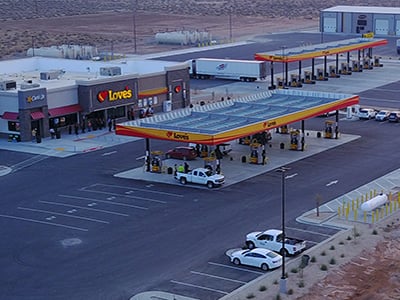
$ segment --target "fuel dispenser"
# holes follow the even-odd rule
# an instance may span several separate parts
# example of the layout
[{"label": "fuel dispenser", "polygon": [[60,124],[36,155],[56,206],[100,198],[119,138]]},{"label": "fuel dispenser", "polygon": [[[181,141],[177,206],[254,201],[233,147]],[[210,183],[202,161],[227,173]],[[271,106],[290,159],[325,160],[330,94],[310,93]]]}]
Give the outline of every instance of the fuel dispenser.
[{"label": "fuel dispenser", "polygon": [[292,130],[290,133],[290,149],[293,150],[301,150],[302,146],[301,148],[300,134],[300,131],[298,130]]},{"label": "fuel dispenser", "polygon": [[160,151],[152,151],[151,154],[151,172],[156,173],[161,173],[162,171],[162,161],[161,157],[163,153]]},{"label": "fuel dispenser", "polygon": [[347,62],[343,62],[342,61],[341,66],[340,74],[345,75],[351,75],[352,72],[350,71],[349,64]]},{"label": "fuel dispenser", "polygon": [[336,73],[336,66],[334,65],[330,65],[329,68],[329,77],[332,78],[338,78],[341,76]]},{"label": "fuel dispenser", "polygon": [[211,170],[213,172],[215,172],[217,163],[216,165],[217,160],[215,156],[211,156],[209,157],[205,157],[203,158],[204,162],[204,168]]},{"label": "fuel dispenser", "polygon": [[324,70],[320,68],[318,68],[317,71],[316,80],[323,81],[329,80],[328,79],[328,77],[327,79],[324,73]]},{"label": "fuel dispenser", "polygon": [[383,64],[380,63],[380,58],[376,56],[374,58],[374,67],[383,67]]},{"label": "fuel dispenser", "polygon": [[284,87],[284,82],[282,78],[278,77],[277,78],[277,88],[279,89],[283,89]]},{"label": "fuel dispenser", "polygon": [[246,145],[250,145],[251,143],[251,137],[249,136],[244,136],[246,137],[239,138],[239,144]]},{"label": "fuel dispenser", "polygon": [[326,122],[325,120],[325,125],[324,136],[325,138],[329,138],[329,139],[333,138],[333,126],[334,122],[331,120],[327,120]]},{"label": "fuel dispenser", "polygon": [[371,64],[371,60],[370,57],[366,56],[363,59],[363,69],[373,69],[373,64]]},{"label": "fuel dispenser", "polygon": [[280,127],[280,133],[283,134],[288,134],[288,126],[286,125],[284,125]]},{"label": "fuel dispenser", "polygon": [[315,82],[312,78],[312,75],[310,71],[304,71],[304,76],[303,83],[306,84],[315,84]]},{"label": "fuel dispenser", "polygon": [[295,74],[291,74],[290,86],[293,87],[302,87],[302,85],[299,79],[299,75]]},{"label": "fuel dispenser", "polygon": [[358,61],[354,60],[352,62],[352,71],[355,72],[362,72],[362,70]]},{"label": "fuel dispenser", "polygon": [[262,148],[262,144],[259,143],[254,139],[250,145],[250,163],[255,164],[262,164],[263,162],[263,155],[265,158],[265,151],[264,153]]},{"label": "fuel dispenser", "polygon": [[208,156],[208,146],[206,145],[201,145],[200,150],[200,157],[202,157],[203,158]]}]

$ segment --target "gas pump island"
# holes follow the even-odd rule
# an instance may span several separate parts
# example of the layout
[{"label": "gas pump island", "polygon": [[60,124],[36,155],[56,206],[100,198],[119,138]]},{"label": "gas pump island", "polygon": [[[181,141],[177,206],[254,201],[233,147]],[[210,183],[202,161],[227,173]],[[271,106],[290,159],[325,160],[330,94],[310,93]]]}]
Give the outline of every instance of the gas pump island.
[{"label": "gas pump island", "polygon": [[[139,119],[117,124],[115,134],[145,138],[146,171],[158,172],[162,169],[162,154],[156,151],[152,152],[150,148],[150,139],[156,139],[204,145],[203,149],[199,149],[202,157],[206,154],[206,146],[215,148],[219,145],[243,138],[267,133],[272,130],[286,129],[288,124],[301,121],[301,128],[296,131],[290,131],[290,149],[303,151],[305,147],[305,120],[336,110],[336,128],[332,128],[333,132],[338,133],[338,111],[359,103],[359,96],[355,95],[306,91],[285,89],[278,89],[236,99],[199,106],[190,107],[152,116],[145,119]],[[266,155],[265,143],[246,138],[241,140],[250,146],[250,162],[258,164],[265,163]],[[216,168],[218,163],[218,158],[214,161],[207,161]],[[334,126],[327,123],[326,126]]]}]

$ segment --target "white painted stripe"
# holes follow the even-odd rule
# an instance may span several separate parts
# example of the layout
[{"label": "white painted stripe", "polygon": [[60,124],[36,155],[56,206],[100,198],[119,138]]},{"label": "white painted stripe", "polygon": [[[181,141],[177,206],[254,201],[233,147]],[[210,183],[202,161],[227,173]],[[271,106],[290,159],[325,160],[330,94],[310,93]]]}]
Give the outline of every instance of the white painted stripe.
[{"label": "white painted stripe", "polygon": [[162,204],[166,204],[167,202],[159,200],[142,197],[137,196],[133,196],[122,194],[108,192],[92,190],[83,190],[86,192],[96,193],[99,194],[115,196],[123,197],[131,199],[143,200],[144,201],[161,203]]},{"label": "white painted stripe", "polygon": [[209,262],[207,263],[215,266],[217,266],[231,269],[238,270],[251,273],[262,275],[266,273],[263,272],[255,271],[233,266],[221,264],[212,262]]},{"label": "white painted stripe", "polygon": [[246,284],[247,282],[232,279],[218,276],[204,273],[193,271],[191,271],[192,274],[204,276],[212,278],[224,280],[233,282],[242,284]]},{"label": "white painted stripe", "polygon": [[137,157],[136,160],[140,160],[145,158],[146,157],[144,154],[143,156]]},{"label": "white painted stripe", "polygon": [[192,284],[188,283],[181,282],[173,280],[172,280],[169,282],[176,284],[178,284],[183,285],[200,289],[211,291],[219,293],[226,295],[230,293],[223,291],[206,287]]},{"label": "white painted stripe", "polygon": [[119,213],[116,212],[99,209],[97,209],[85,207],[74,205],[67,204],[63,203],[40,200],[38,202],[47,204],[63,206],[75,208],[79,208],[88,210],[111,214],[122,216],[126,217],[130,215],[127,214]]},{"label": "white painted stripe", "polygon": [[145,210],[149,209],[146,207],[139,206],[128,204],[111,201],[103,200],[99,200],[94,198],[78,197],[80,196],[64,195],[60,194],[59,197],[75,199],[89,201],[93,201],[105,203],[115,205],[122,206],[139,209]]},{"label": "white painted stripe", "polygon": [[18,209],[22,210],[26,210],[36,212],[48,213],[50,214],[63,216],[73,218],[79,219],[96,222],[108,224],[110,222],[101,220],[90,218],[84,217],[67,214],[66,214],[55,212],[45,210],[35,209],[23,207],[18,207]]},{"label": "white painted stripe", "polygon": [[329,208],[327,209],[331,212],[335,211],[329,206],[327,205],[329,204],[324,204],[323,206],[327,208]]},{"label": "white painted stripe", "polygon": [[13,219],[25,221],[42,224],[49,225],[53,226],[66,228],[71,229],[82,231],[88,231],[88,229],[77,227],[71,226],[55,223],[48,222],[42,221],[26,218],[19,217],[10,215],[6,215],[0,214],[0,217],[8,218]]},{"label": "white painted stripe", "polygon": [[112,152],[103,153],[102,156],[106,156],[111,155],[115,153],[117,153],[117,151],[110,151]]},{"label": "white painted stripe", "polygon": [[328,237],[331,237],[332,235],[322,233],[314,232],[316,231],[307,230],[296,228],[289,227],[285,227],[285,229],[289,229],[290,230],[303,232],[315,234]]},{"label": "white painted stripe", "polygon": [[[109,184],[94,184],[88,187],[101,186],[116,188],[127,189],[135,191],[137,191],[145,193],[153,193],[157,194],[166,195],[174,197],[184,197],[184,194],[180,194],[164,192],[160,191],[146,189],[134,188],[130,186],[109,185],[108,185]],[[153,186],[152,184],[151,186]]]}]

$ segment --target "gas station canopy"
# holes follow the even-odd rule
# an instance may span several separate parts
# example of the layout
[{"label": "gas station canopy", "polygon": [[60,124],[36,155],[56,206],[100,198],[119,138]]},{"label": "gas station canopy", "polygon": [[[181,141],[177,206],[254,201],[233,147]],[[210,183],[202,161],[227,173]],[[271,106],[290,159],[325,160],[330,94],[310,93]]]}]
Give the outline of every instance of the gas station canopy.
[{"label": "gas station canopy", "polygon": [[360,50],[369,49],[378,46],[386,45],[388,43],[386,39],[366,38],[355,38],[353,39],[349,39],[332,42],[300,47],[288,49],[282,48],[273,52],[257,53],[255,55],[255,59],[258,60],[274,62],[292,62],[337,54]]},{"label": "gas station canopy", "polygon": [[216,145],[261,132],[320,115],[328,112],[345,108],[359,103],[359,96],[343,94],[290,90],[269,91],[233,100],[223,101],[211,104],[176,110],[166,113],[158,114],[152,117],[116,124],[116,134],[128,136],[210,145]]}]

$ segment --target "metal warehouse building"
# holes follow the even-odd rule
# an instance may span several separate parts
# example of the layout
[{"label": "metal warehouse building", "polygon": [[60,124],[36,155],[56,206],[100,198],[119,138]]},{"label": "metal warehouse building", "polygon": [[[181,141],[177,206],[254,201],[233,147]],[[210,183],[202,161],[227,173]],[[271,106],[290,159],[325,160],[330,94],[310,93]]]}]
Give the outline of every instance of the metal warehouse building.
[{"label": "metal warehouse building", "polygon": [[371,32],[378,36],[400,36],[400,7],[389,7],[345,6],[336,6],[321,11],[320,16],[320,32],[355,34],[362,34]]}]

